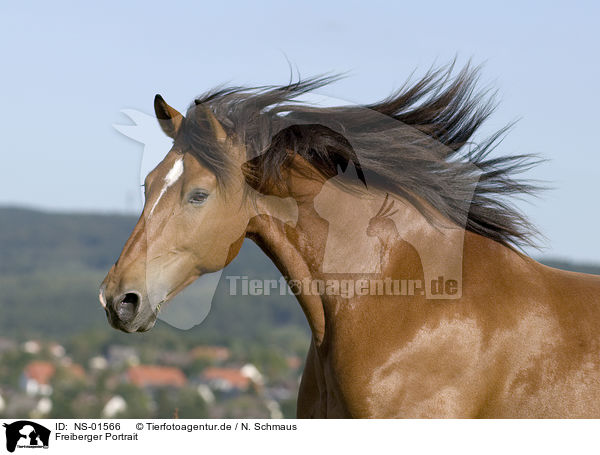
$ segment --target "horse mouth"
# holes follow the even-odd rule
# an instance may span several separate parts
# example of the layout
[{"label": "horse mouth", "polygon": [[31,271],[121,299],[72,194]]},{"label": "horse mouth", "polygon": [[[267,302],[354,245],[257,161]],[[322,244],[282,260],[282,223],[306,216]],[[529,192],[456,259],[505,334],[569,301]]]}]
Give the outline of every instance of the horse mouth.
[{"label": "horse mouth", "polygon": [[139,314],[132,322],[125,322],[116,317],[114,313],[105,309],[108,322],[113,328],[126,333],[140,333],[150,331],[156,324],[157,315],[150,311],[148,315]]}]

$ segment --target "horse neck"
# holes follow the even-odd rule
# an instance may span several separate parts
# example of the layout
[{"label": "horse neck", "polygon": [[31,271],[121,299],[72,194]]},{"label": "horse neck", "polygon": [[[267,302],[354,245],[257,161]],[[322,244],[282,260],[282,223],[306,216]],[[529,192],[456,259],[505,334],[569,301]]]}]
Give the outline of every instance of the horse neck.
[{"label": "horse neck", "polygon": [[[262,214],[251,219],[246,235],[260,247],[274,263],[283,276],[288,280],[312,280],[319,276],[320,248],[326,241],[327,233],[327,223],[320,219],[309,206],[299,205],[297,223],[294,227],[273,216]],[[323,303],[320,297],[302,294],[297,296],[299,302],[306,316],[314,337],[319,341],[323,339],[325,327],[325,320]]]},{"label": "horse neck", "polygon": [[[367,233],[371,222],[375,220],[387,193],[380,191],[348,191],[347,187],[326,184],[317,190],[308,194],[291,190],[297,205],[297,221],[295,225],[287,224],[277,217],[263,214],[252,218],[248,227],[247,235],[272,259],[284,277],[305,282],[312,280],[382,278],[388,277],[411,278],[417,277],[428,283],[441,276],[460,282],[456,297],[460,297],[462,278],[462,252],[464,231],[440,218],[435,226],[410,204],[395,195],[389,195],[389,199],[394,201],[395,213],[385,219],[393,224],[389,232]],[[335,306],[340,304],[340,299],[302,293],[297,297],[317,341],[321,340],[324,333],[326,316],[335,314]],[[426,297],[443,298],[427,294]],[[271,212],[265,208],[264,213]]]}]

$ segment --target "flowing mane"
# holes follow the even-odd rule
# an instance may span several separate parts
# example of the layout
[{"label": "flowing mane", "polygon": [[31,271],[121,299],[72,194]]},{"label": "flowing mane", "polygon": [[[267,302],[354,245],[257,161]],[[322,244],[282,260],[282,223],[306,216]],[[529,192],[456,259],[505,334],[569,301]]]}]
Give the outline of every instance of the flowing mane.
[{"label": "flowing mane", "polygon": [[453,76],[453,65],[429,71],[415,83],[405,85],[383,101],[368,105],[329,107],[316,107],[302,102],[299,97],[338,80],[340,76],[325,76],[302,80],[282,86],[242,87],[219,88],[198,97],[190,107],[175,142],[181,151],[190,153],[215,174],[220,183],[226,182],[230,163],[228,157],[214,142],[214,135],[208,133],[210,126],[205,109],[210,109],[229,134],[246,147],[248,160],[244,168],[249,184],[261,192],[281,184],[282,169],[291,164],[290,150],[303,157],[329,179],[353,163],[363,184],[401,195],[428,217],[427,210],[420,201],[425,201],[437,211],[468,230],[509,246],[534,245],[535,230],[522,213],[506,200],[506,196],[532,194],[538,187],[513,177],[536,163],[535,157],[529,154],[495,157],[488,156],[507,131],[510,125],[477,144],[470,142],[473,135],[494,110],[494,97],[477,91],[478,69],[466,67]]}]

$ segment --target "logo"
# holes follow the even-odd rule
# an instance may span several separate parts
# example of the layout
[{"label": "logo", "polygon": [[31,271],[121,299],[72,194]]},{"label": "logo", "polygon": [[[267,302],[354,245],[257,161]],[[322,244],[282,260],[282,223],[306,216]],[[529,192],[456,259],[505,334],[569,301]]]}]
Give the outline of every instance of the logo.
[{"label": "logo", "polygon": [[9,452],[14,452],[16,448],[48,448],[51,431],[45,427],[37,423],[25,420],[21,420],[10,424],[4,424],[6,436],[6,447]]}]

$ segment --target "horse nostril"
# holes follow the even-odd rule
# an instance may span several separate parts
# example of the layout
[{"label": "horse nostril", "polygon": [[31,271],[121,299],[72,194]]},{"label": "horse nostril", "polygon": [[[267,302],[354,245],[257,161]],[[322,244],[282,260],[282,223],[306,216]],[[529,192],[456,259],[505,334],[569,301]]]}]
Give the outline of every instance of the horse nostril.
[{"label": "horse nostril", "polygon": [[129,322],[134,319],[138,309],[140,301],[140,295],[134,292],[129,292],[116,299],[113,304],[113,308],[117,315],[119,319],[123,322]]}]

